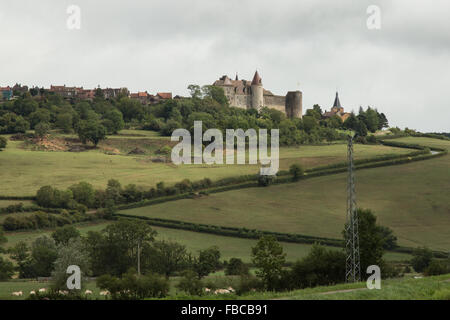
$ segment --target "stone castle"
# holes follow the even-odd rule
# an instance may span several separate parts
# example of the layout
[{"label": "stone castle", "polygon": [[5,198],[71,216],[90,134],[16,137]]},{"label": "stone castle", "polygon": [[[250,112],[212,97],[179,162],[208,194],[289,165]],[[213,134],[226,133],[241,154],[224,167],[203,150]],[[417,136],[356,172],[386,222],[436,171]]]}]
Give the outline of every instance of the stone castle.
[{"label": "stone castle", "polygon": [[252,108],[258,110],[264,107],[272,108],[280,111],[284,113],[290,118],[302,118],[302,92],[298,91],[290,91],[284,96],[275,95],[271,92],[263,88],[262,80],[257,71],[256,71],[252,81],[243,80],[239,80],[237,74],[235,80],[231,80],[227,75],[222,76],[220,79],[215,81],[212,85],[223,88],[230,105],[236,107],[248,109]]}]

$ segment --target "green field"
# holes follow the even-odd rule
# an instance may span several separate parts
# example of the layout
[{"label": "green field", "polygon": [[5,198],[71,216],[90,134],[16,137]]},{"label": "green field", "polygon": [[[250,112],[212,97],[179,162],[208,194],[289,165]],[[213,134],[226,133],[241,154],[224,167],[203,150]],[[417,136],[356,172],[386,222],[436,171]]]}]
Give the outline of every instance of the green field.
[{"label": "green field", "polygon": [[[146,187],[151,187],[162,181],[169,185],[187,178],[193,181],[200,180],[206,177],[215,180],[226,177],[257,173],[260,165],[185,165],[177,166],[171,163],[159,163],[151,161],[151,154],[159,147],[169,142],[167,137],[160,137],[151,132],[132,130],[124,133],[120,136],[112,136],[100,145],[100,149],[81,152],[43,151],[33,151],[23,148],[23,141],[8,141],[8,146],[0,154],[0,178],[1,183],[0,196],[26,196],[35,195],[36,190],[45,185],[63,188],[80,181],[87,181],[99,188],[104,188],[108,180],[112,178],[118,179],[122,184],[132,183]],[[345,161],[346,157],[346,144],[333,144],[332,145],[314,146],[284,147],[280,148],[280,169],[288,169],[292,163],[301,163],[307,168]],[[383,146],[355,145],[355,155],[357,159],[390,154],[405,154],[412,150]],[[128,150],[138,147],[149,152],[149,155],[127,155]],[[117,155],[107,154],[109,149],[122,151]],[[135,136],[139,134],[144,136]]]},{"label": "green field", "polygon": [[[121,211],[121,213],[178,220],[189,222],[293,233],[334,238],[340,238],[345,219],[346,205],[346,173],[309,179],[295,183],[271,186],[266,188],[252,188],[219,193],[195,199],[187,199],[145,207]],[[450,156],[443,157],[401,165],[356,171],[356,189],[358,206],[374,210],[381,224],[391,227],[399,239],[399,244],[414,247],[421,245],[426,245],[438,250],[450,250],[450,204],[449,198],[450,190]],[[438,140],[438,145],[449,148],[450,142]],[[411,138],[409,142],[418,142]]]},{"label": "green field", "polygon": [[[236,238],[181,230],[157,227],[151,227],[158,232],[157,240],[169,240],[176,241],[186,246],[188,251],[197,254],[199,250],[205,249],[214,245],[218,246],[221,252],[221,259],[228,260],[233,257],[239,258],[246,262],[251,262],[251,247],[255,246],[257,240]],[[44,235],[50,236],[54,230],[37,230],[39,231],[19,232],[10,232],[6,233],[8,241],[4,248],[12,247],[20,241],[24,241],[29,244],[38,237]],[[282,243],[284,250],[287,255],[287,261],[293,262],[307,255],[312,245],[305,244],[287,243]],[[82,224],[77,227],[84,236],[89,231],[99,231],[105,228],[109,222]],[[389,252],[386,256],[387,260],[394,261],[405,261],[410,259],[410,255],[393,252]],[[328,248],[335,250],[340,250],[339,248],[333,247]]]},{"label": "green field", "polygon": [[318,287],[292,291],[288,293],[259,293],[252,295],[245,295],[241,299],[266,299],[289,300],[428,300],[432,299],[441,300],[450,300],[450,274],[423,278],[419,279],[409,278],[390,279],[382,280],[380,290],[374,289],[370,290],[366,288],[366,283],[346,284],[331,286]]}]

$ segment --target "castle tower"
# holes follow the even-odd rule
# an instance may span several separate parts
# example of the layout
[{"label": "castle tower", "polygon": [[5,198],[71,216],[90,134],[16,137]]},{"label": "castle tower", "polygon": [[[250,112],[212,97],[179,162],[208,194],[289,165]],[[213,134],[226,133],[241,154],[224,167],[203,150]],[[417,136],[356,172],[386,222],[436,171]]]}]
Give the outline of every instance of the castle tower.
[{"label": "castle tower", "polygon": [[258,111],[262,108],[264,104],[263,95],[263,91],[262,80],[257,71],[256,71],[251,84],[251,107],[258,110]]},{"label": "castle tower", "polygon": [[285,105],[285,112],[288,118],[302,118],[302,92],[300,91],[289,91],[286,96]]}]

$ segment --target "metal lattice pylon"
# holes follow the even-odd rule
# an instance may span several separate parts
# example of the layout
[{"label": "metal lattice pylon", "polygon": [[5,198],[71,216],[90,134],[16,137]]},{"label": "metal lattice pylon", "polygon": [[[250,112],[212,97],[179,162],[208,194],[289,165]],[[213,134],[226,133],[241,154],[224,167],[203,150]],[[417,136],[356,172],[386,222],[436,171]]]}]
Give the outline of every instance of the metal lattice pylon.
[{"label": "metal lattice pylon", "polygon": [[348,142],[348,171],[347,194],[347,220],[345,230],[346,238],[346,282],[356,282],[360,281],[360,255],[359,246],[358,223],[358,218],[356,206],[356,200],[354,174],[353,153],[353,137],[349,137]]}]

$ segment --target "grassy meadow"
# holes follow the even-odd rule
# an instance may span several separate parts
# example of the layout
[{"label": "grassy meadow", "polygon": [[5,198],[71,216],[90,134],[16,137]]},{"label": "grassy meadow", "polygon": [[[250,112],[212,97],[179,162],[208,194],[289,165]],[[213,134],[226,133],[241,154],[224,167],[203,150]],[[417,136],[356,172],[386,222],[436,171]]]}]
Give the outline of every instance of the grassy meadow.
[{"label": "grassy meadow", "polygon": [[[0,189],[0,196],[32,196],[42,185],[50,185],[60,188],[64,188],[80,181],[87,181],[98,188],[104,188],[108,180],[112,178],[118,179],[123,185],[132,183],[146,187],[151,187],[162,181],[169,185],[180,181],[186,178],[192,181],[200,180],[207,177],[213,180],[234,176],[257,173],[260,165],[185,165],[177,166],[171,163],[153,162],[151,158],[161,146],[170,144],[169,137],[160,137],[156,133],[147,131],[126,130],[118,135],[112,136],[100,144],[98,149],[81,152],[53,151],[33,151],[24,147],[23,141],[8,141],[8,145],[0,154],[0,179],[2,183]],[[280,170],[287,169],[292,163],[301,163],[306,168],[346,161],[346,144],[331,144],[319,146],[280,147]],[[405,154],[411,150],[384,146],[355,145],[355,158],[359,159],[390,154]],[[137,147],[145,151],[145,155],[128,155],[128,152]],[[70,135],[61,135],[67,138],[74,137]]]},{"label": "grassy meadow", "polygon": [[241,299],[266,299],[289,300],[450,300],[450,274],[435,276],[417,279],[410,277],[382,280],[380,290],[374,289],[370,290],[366,288],[366,283],[341,284],[332,286],[326,286],[296,290],[286,293],[259,293],[251,295],[245,295]]},{"label": "grassy meadow", "polygon": [[[145,207],[121,211],[121,213],[224,226],[244,227],[254,229],[294,233],[335,238],[340,238],[345,219],[346,205],[346,173],[305,180],[299,182],[272,186],[265,188],[253,188],[224,192],[194,199],[186,199]],[[446,156],[402,165],[361,170],[356,172],[356,189],[358,206],[373,209],[380,223],[393,229],[400,245],[415,247],[425,245],[437,250],[448,250],[450,246],[450,204],[449,200],[450,188],[450,156]],[[450,148],[450,142],[432,139],[436,146]],[[429,143],[423,138],[411,138],[404,142],[420,143]]]}]

